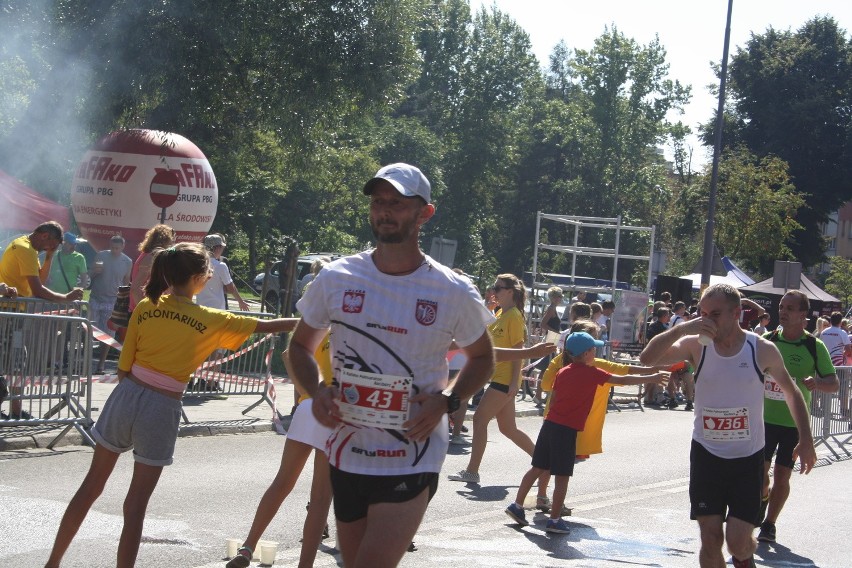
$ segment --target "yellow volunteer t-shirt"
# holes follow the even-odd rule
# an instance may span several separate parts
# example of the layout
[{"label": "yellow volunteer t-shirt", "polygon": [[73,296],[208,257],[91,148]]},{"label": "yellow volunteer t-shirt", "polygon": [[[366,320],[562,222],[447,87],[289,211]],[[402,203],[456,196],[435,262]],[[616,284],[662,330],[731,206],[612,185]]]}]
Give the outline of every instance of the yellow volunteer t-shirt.
[{"label": "yellow volunteer t-shirt", "polygon": [[171,295],[163,295],[156,306],[147,297],[139,302],[131,316],[118,367],[128,373],[134,363],[173,378],[180,382],[187,383],[191,375],[214,350],[221,348],[236,350],[255,330],[258,321],[254,318],[236,315],[225,311],[200,306],[184,298]]},{"label": "yellow volunteer t-shirt", "polygon": [[12,241],[7,247],[0,261],[0,281],[16,288],[19,296],[24,297],[32,297],[33,294],[27,276],[39,276],[40,265],[38,258],[38,252],[31,245],[28,236],[22,236]]},{"label": "yellow volunteer t-shirt", "polygon": [[[526,330],[523,316],[515,306],[508,310],[504,310],[497,316],[497,320],[487,327],[492,340],[494,347],[511,348],[524,342]],[[496,363],[494,373],[492,377],[492,382],[505,385],[510,385],[512,380],[512,361]]]},{"label": "yellow volunteer t-shirt", "polygon": [[[330,350],[330,337],[331,333],[329,332],[320,344],[315,351],[314,355],[318,365],[320,374],[325,385],[328,386],[333,382],[332,368]],[[312,397],[305,393],[300,395],[297,404]]]},{"label": "yellow volunteer t-shirt", "polygon": [[[609,397],[610,385],[606,384],[597,387],[592,406],[583,431],[578,432],[576,454],[581,455],[589,455],[602,453],[602,431],[605,419],[607,406]],[[542,390],[547,393],[552,391],[555,378],[561,368],[563,359],[561,354],[556,356],[546,369],[541,381]],[[622,376],[628,374],[629,366],[604,359],[596,358],[593,365],[615,376]],[[545,418],[549,409],[550,397],[548,398],[544,414]]]}]

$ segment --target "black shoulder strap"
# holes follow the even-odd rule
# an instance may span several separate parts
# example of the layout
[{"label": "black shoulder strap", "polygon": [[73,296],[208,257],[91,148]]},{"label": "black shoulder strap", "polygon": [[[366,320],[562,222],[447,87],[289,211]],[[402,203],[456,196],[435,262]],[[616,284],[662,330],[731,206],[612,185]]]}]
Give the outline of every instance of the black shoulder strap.
[{"label": "black shoulder strap", "polygon": [[60,271],[68,289],[71,291],[72,287],[69,282],[66,274],[64,268],[61,257],[61,251],[57,251],[55,257],[59,263]]},{"label": "black shoulder strap", "polygon": [[[818,361],[816,342],[816,338],[808,332],[806,330],[804,338],[801,342],[806,348],[814,361],[814,369],[819,372],[817,367]],[[779,337],[779,330],[777,329],[771,332],[766,338],[773,342],[777,342]]]}]

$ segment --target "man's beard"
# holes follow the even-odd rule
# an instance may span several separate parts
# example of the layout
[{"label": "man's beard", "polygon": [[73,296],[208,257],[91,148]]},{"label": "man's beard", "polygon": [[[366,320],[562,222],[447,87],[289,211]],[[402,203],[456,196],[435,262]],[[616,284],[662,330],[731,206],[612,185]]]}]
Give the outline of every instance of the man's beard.
[{"label": "man's beard", "polygon": [[398,244],[404,242],[406,239],[406,234],[411,231],[407,231],[408,227],[404,224],[397,227],[397,229],[392,232],[379,233],[378,225],[374,223],[371,223],[371,229],[377,241],[386,244]]}]

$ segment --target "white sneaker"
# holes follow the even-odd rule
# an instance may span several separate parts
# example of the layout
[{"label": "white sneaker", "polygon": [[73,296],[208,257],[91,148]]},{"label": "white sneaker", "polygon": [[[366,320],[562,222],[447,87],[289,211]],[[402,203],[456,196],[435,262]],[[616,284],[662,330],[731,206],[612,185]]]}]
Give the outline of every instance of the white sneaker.
[{"label": "white sneaker", "polygon": [[457,473],[448,475],[448,479],[454,481],[459,481],[469,483],[479,483],[480,477],[478,473],[470,472],[462,470]]}]

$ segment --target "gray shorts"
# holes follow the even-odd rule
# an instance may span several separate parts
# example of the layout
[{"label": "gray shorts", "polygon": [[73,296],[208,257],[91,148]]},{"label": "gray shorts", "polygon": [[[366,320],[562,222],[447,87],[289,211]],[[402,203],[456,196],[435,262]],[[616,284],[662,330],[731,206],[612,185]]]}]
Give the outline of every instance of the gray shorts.
[{"label": "gray shorts", "polygon": [[173,455],[181,417],[182,404],[180,400],[174,399],[125,379],[118,384],[106,402],[91,433],[96,442],[112,452],[121,453],[133,449],[134,459],[143,464],[154,466],[165,466],[173,463]]},{"label": "gray shorts", "polygon": [[114,300],[110,302],[105,302],[91,301],[90,299],[89,305],[90,319],[94,325],[103,331],[113,336],[116,334],[108,327],[108,321],[112,313],[114,305]]}]

